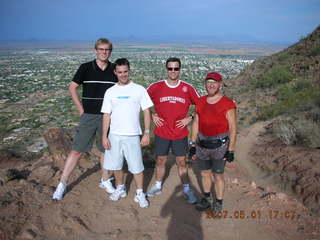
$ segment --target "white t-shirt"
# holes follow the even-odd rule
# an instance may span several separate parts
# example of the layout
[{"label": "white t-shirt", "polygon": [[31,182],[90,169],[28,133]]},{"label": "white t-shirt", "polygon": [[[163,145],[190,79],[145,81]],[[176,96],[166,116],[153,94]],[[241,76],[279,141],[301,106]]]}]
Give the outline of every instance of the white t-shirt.
[{"label": "white t-shirt", "polygon": [[121,135],[141,135],[142,133],[140,125],[140,109],[145,110],[153,106],[153,104],[146,90],[143,86],[131,82],[126,85],[122,85],[116,84],[107,90],[105,93],[103,102],[101,112],[111,114],[110,132],[114,134]]}]

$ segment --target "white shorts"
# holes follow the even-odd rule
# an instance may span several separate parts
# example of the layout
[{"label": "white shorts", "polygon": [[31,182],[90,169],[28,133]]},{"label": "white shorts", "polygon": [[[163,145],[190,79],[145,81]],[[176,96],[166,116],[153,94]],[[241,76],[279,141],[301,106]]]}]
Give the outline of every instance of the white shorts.
[{"label": "white shorts", "polygon": [[141,148],[140,143],[140,135],[129,136],[117,135],[110,133],[108,137],[111,145],[111,150],[105,150],[104,161],[104,168],[108,170],[121,170],[123,167],[123,162],[125,157],[128,165],[128,169],[132,174],[136,174],[141,173],[144,169],[144,165],[143,165]]}]

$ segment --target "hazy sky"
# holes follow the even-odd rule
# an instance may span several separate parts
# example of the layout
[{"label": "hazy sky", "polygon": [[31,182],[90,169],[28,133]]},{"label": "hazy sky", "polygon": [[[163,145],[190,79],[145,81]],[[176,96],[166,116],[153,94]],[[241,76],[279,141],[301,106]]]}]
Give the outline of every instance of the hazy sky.
[{"label": "hazy sky", "polygon": [[23,39],[39,39],[76,40],[91,40],[100,37],[112,37],[163,38],[189,37],[195,39],[203,37],[214,37],[236,40],[249,39],[270,42],[295,42],[315,29],[320,23],[320,0],[180,0],[46,0],[0,0],[0,40]]}]

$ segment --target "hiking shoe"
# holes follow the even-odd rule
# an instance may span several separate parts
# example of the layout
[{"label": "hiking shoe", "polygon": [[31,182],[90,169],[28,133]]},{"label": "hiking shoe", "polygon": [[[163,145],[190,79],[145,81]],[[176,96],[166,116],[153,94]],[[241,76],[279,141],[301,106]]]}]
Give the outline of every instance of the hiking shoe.
[{"label": "hiking shoe", "polygon": [[211,197],[204,197],[200,200],[201,201],[197,203],[195,207],[197,209],[195,210],[201,211],[212,210],[213,208],[213,198]]},{"label": "hiking shoe", "polygon": [[141,193],[135,195],[134,200],[136,202],[140,204],[138,205],[142,208],[146,208],[149,207],[149,203],[147,199],[146,200],[146,196],[145,193],[141,192]]},{"label": "hiking shoe", "polygon": [[99,187],[105,189],[106,192],[110,194],[114,192],[115,192],[116,189],[113,186],[111,181],[115,178],[111,177],[113,178],[110,178],[106,180],[101,179],[99,185]]},{"label": "hiking shoe", "polygon": [[66,185],[64,183],[60,182],[57,187],[54,193],[53,194],[52,199],[55,200],[60,200],[62,199],[64,194],[66,190]]},{"label": "hiking shoe", "polygon": [[185,193],[184,191],[184,195],[186,199],[189,204],[195,204],[197,202],[197,198],[196,197],[191,189],[187,190]]},{"label": "hiking shoe", "polygon": [[213,205],[213,210],[216,211],[222,211],[223,209],[223,204],[216,201],[215,201]]},{"label": "hiking shoe", "polygon": [[109,199],[113,201],[117,201],[127,196],[126,189],[124,188],[117,188],[109,197]]},{"label": "hiking shoe", "polygon": [[147,193],[148,198],[149,197],[152,197],[156,195],[158,195],[162,193],[161,188],[159,188],[154,184],[151,188]]}]

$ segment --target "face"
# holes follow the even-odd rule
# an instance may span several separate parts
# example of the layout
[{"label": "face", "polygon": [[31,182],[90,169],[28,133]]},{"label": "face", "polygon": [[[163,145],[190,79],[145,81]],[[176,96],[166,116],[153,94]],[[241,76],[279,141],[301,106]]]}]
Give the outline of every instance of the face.
[{"label": "face", "polygon": [[97,60],[104,62],[106,62],[110,56],[112,51],[110,48],[109,44],[99,44],[96,49],[96,54]]},{"label": "face", "polygon": [[121,85],[125,85],[129,83],[129,71],[130,71],[127,65],[123,65],[119,66],[116,66],[115,71],[114,70],[116,77],[117,75],[118,81],[118,83]]},{"label": "face", "polygon": [[206,81],[205,84],[206,90],[209,96],[212,96],[216,94],[220,91],[221,83],[222,82],[212,81],[208,80],[210,81]]},{"label": "face", "polygon": [[166,66],[167,70],[168,79],[174,81],[178,80],[179,78],[180,73],[180,69],[179,62],[168,62],[167,67]]}]

